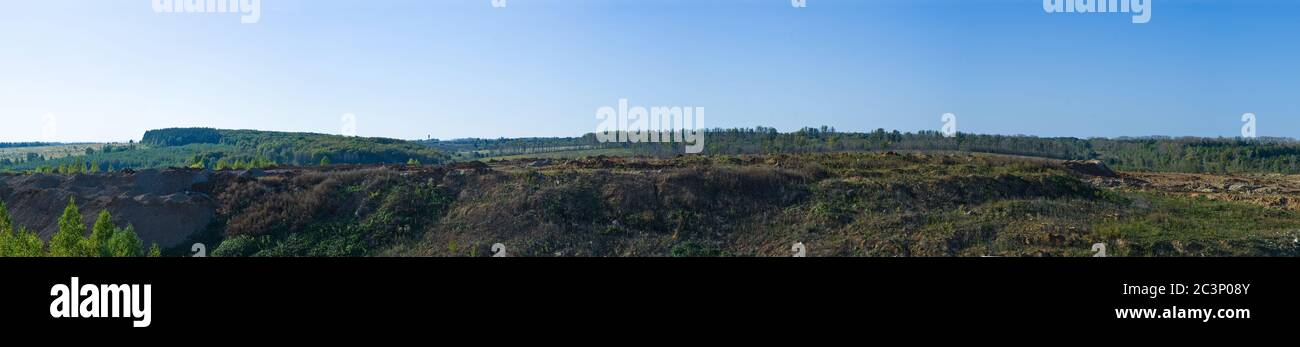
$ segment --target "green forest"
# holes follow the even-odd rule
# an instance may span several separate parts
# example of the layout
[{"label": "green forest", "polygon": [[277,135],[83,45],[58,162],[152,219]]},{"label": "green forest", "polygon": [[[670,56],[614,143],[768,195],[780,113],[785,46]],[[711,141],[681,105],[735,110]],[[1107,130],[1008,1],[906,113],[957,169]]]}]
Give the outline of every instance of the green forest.
[{"label": "green forest", "polygon": [[139,143],[106,145],[100,150],[87,149],[84,156],[51,159],[28,155],[25,160],[0,160],[0,170],[19,172],[72,173],[175,167],[211,169],[217,170],[230,169],[264,168],[277,165],[292,166],[316,165],[322,163],[345,164],[377,164],[384,163],[401,164],[413,161],[434,164],[446,161],[447,157],[431,147],[397,139],[352,137],[307,133],[292,133],[244,130],[222,130],[206,128],[176,128],[147,131]]}]

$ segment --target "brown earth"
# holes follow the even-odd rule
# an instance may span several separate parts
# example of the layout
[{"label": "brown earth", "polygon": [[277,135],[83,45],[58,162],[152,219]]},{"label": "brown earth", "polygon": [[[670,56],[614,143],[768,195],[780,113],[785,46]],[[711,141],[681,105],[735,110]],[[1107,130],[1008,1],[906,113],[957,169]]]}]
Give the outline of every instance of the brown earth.
[{"label": "brown earth", "polygon": [[1065,168],[1088,175],[1115,178],[1120,176],[1100,160],[1069,160],[1062,163]]},{"label": "brown earth", "polygon": [[1127,191],[1152,191],[1182,195],[1195,198],[1249,203],[1261,206],[1300,211],[1300,175],[1268,174],[1201,174],[1179,173],[1124,173],[1113,177],[1094,177],[1089,181],[1096,186]]},{"label": "brown earth", "polygon": [[400,182],[438,181],[449,171],[463,175],[489,170],[485,164],[475,162],[455,164],[446,167],[368,166],[340,165],[323,168],[318,167],[214,171],[189,169],[149,170],[86,174],[0,174],[0,200],[6,203],[16,225],[35,231],[47,242],[58,230],[58,221],[70,198],[76,201],[88,230],[101,210],[107,209],[118,226],[132,225],[146,246],[155,242],[165,249],[184,245],[208,230],[219,234],[263,234],[278,230],[297,231],[300,227],[339,215],[364,214],[369,206],[344,206],[362,204],[337,198],[341,182],[364,182],[363,190],[370,191]]},{"label": "brown earth", "polygon": [[165,248],[182,242],[191,234],[207,227],[213,218],[216,206],[212,197],[201,188],[211,184],[214,173],[196,170],[149,170],[137,172],[62,175],[46,174],[18,175],[0,175],[0,200],[7,204],[16,224],[38,232],[42,238],[48,240],[57,232],[58,220],[71,197],[76,201],[88,230],[101,210],[108,209],[118,225],[133,225],[145,244],[156,242]]}]

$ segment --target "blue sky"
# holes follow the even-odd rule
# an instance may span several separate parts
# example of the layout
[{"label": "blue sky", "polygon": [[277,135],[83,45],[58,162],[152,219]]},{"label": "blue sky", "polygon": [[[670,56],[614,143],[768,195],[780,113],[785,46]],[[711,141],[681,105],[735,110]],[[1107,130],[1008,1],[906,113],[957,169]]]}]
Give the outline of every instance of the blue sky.
[{"label": "blue sky", "polygon": [[[5,0],[0,19],[0,141],[126,141],[154,128],[192,126],[339,133],[343,113],[356,114],[358,135],[413,139],[477,137],[572,136],[596,130],[595,111],[626,97],[632,105],[705,107],[707,127],[773,126],[786,131],[827,124],[842,130],[939,130],[941,113],[955,112],[961,132],[1077,137],[1157,135],[1237,136],[1243,112],[1257,113],[1259,136],[1300,136],[1300,2],[1281,0],[1154,0],[1150,23],[1133,25],[1130,14],[1047,14],[1040,0],[808,0],[807,8],[793,8],[788,0],[508,0],[506,8],[492,8],[490,0],[262,0],[260,23],[242,25],[237,14],[154,13],[150,0]],[[44,138],[45,115],[55,116],[55,139]]]}]

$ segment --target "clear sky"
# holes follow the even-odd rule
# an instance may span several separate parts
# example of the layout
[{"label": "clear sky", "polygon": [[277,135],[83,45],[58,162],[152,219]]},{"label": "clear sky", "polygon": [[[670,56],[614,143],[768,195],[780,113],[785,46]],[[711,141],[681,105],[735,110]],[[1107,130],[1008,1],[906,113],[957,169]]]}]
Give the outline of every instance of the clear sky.
[{"label": "clear sky", "polygon": [[827,124],[842,130],[939,130],[941,113],[954,112],[963,132],[1075,137],[1158,135],[1239,136],[1243,112],[1257,113],[1259,136],[1300,136],[1300,0],[1153,0],[1151,22],[1133,25],[1130,14],[1047,14],[1041,0],[807,0],[806,8],[794,8],[789,0],[509,0],[506,8],[494,8],[489,0],[262,0],[260,22],[242,25],[238,14],[155,13],[150,0],[5,0],[0,3],[0,141],[126,141],[154,128],[191,126],[340,133],[342,114],[355,114],[357,134],[410,139],[480,137],[573,136],[596,131],[595,111],[626,97],[632,105],[705,107],[707,127],[773,126],[784,131]]}]

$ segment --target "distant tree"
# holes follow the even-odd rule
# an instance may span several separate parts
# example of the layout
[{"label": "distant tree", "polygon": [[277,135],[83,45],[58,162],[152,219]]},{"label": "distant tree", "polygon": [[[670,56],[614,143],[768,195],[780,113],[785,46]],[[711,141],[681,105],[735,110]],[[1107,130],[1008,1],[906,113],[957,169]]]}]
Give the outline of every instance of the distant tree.
[{"label": "distant tree", "polygon": [[157,243],[153,243],[149,251],[148,257],[161,257],[161,252],[159,247]]},{"label": "distant tree", "polygon": [[330,159],[328,156],[323,156],[321,160],[320,161],[320,166],[327,166],[331,164]]},{"label": "distant tree", "polygon": [[197,169],[206,169],[205,158],[200,154],[195,154],[187,160],[185,164],[186,168]]},{"label": "distant tree", "polygon": [[83,224],[82,217],[75,202],[75,198],[70,198],[69,203],[59,221],[59,230],[52,238],[50,244],[50,255],[56,257],[82,257],[90,255],[85,237],[86,226]]},{"label": "distant tree", "polygon": [[77,157],[71,169],[73,174],[83,173],[87,172],[87,164],[83,158]]},{"label": "distant tree", "polygon": [[222,170],[227,170],[231,169],[231,165],[227,162],[225,158],[220,158],[216,163],[214,169],[219,171]]},{"label": "distant tree", "polygon": [[417,166],[421,165],[420,161],[414,158],[412,158],[408,160],[407,165],[412,166]]}]

